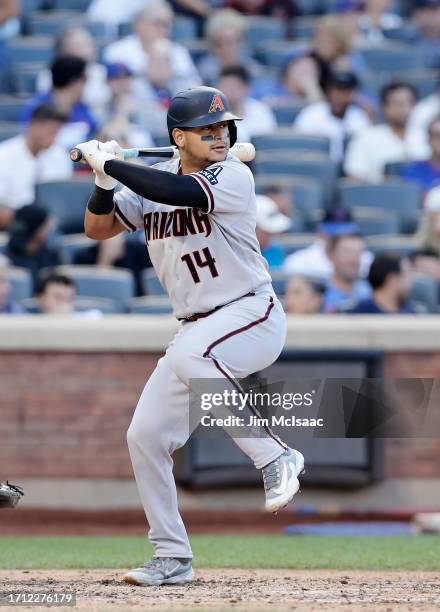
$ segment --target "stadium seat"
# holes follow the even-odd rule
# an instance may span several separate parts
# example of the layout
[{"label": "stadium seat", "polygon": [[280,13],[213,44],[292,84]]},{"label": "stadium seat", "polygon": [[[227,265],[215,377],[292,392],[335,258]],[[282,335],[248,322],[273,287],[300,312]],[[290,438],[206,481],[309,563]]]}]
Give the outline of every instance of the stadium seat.
[{"label": "stadium seat", "polygon": [[[324,3],[330,0],[295,0],[295,3],[303,15],[318,15],[325,11]],[[333,7],[326,12],[330,12],[330,10],[334,11],[334,7]]]},{"label": "stadium seat", "polygon": [[154,269],[152,268],[146,268],[142,273],[142,283],[143,289],[145,294],[149,296],[154,295],[165,295],[166,293],[160,282]]},{"label": "stadium seat", "polygon": [[14,82],[15,90],[18,94],[32,96],[36,91],[36,87],[38,75],[41,71],[47,68],[45,63],[31,62],[29,63],[24,63],[16,65],[14,72]]},{"label": "stadium seat", "polygon": [[294,121],[303,108],[307,105],[303,104],[291,104],[279,102],[272,102],[270,106],[274,114],[277,121],[278,125],[282,127],[285,126],[291,127]]},{"label": "stadium seat", "polygon": [[402,67],[405,70],[418,69],[422,69],[424,66],[422,53],[416,47],[409,45],[390,45],[392,44],[378,47],[361,48],[359,51],[371,72],[376,73],[380,72],[397,73],[402,71]]},{"label": "stadium seat", "polygon": [[352,209],[359,206],[380,209],[397,213],[400,222],[399,233],[411,233],[415,231],[420,214],[422,193],[420,187],[415,183],[389,179],[390,180],[378,185],[361,185],[344,180],[340,181],[339,190],[341,204],[347,208]]},{"label": "stadium seat", "polygon": [[58,229],[64,233],[79,233],[83,231],[84,223],[84,213],[87,201],[92,191],[93,183],[91,179],[73,179],[66,181],[57,181],[38,184],[36,190],[36,201],[50,211],[59,223]]},{"label": "stadium seat", "polygon": [[0,98],[0,122],[18,122],[20,118],[23,108],[28,104],[30,97],[24,97],[1,95]]},{"label": "stadium seat", "polygon": [[305,248],[309,246],[313,243],[316,238],[316,234],[304,234],[298,235],[288,234],[284,234],[277,238],[278,242],[283,246],[286,256],[292,253]]},{"label": "stadium seat", "polygon": [[358,206],[354,206],[352,209],[353,216],[360,229],[360,232],[365,236],[387,234],[392,235],[398,233],[400,224],[398,214],[394,211],[390,211],[374,208]]},{"label": "stadium seat", "polygon": [[83,233],[75,234],[60,236],[59,239],[58,246],[63,264],[69,265],[74,264],[75,255],[80,251],[96,244],[96,241],[89,238]]},{"label": "stadium seat", "polygon": [[53,11],[55,12],[37,11],[26,16],[25,26],[26,31],[35,36],[54,36],[63,29],[72,25],[80,25],[90,31],[93,36],[98,37],[106,37],[106,24],[94,21],[87,21],[85,15],[81,12],[77,10],[64,10],[63,6],[63,10]]},{"label": "stadium seat", "polygon": [[393,176],[400,177],[402,174],[402,170],[403,166],[408,162],[390,162],[385,165],[385,176]]},{"label": "stadium seat", "polygon": [[188,39],[193,39],[197,37],[197,26],[195,20],[190,17],[182,16],[177,16],[174,20],[172,28],[172,40],[177,41],[182,41]]},{"label": "stadium seat", "polygon": [[31,297],[32,293],[32,281],[30,273],[27,269],[15,267],[9,267],[7,270],[7,275],[10,283],[11,289],[10,299],[14,302],[20,302],[25,299]]},{"label": "stadium seat", "polygon": [[168,297],[150,296],[143,296],[138,298],[133,298],[129,303],[129,312],[135,314],[172,314],[172,307]]},{"label": "stadium seat", "polygon": [[339,172],[339,168],[338,164],[332,161],[326,156],[314,153],[300,155],[296,153],[290,156],[286,153],[277,155],[273,152],[267,153],[257,154],[255,165],[256,170],[258,174],[286,174],[302,176],[312,178],[321,183],[325,200],[323,205],[330,204],[333,200],[336,182]]},{"label": "stadium seat", "polygon": [[[126,311],[112,299],[102,298],[98,298],[76,297],[74,301],[74,308],[76,312],[99,311],[103,314],[121,314]],[[33,298],[29,298],[21,301],[21,304],[25,311],[31,314],[39,312],[38,303],[37,299]]]},{"label": "stadium seat", "polygon": [[0,232],[0,254],[4,254],[8,240],[8,233],[6,232]]},{"label": "stadium seat", "polygon": [[295,41],[294,43],[282,40],[266,40],[256,45],[255,50],[256,55],[259,60],[266,65],[275,67],[282,68],[288,60],[302,54],[307,46],[307,41]]},{"label": "stadium seat", "polygon": [[293,20],[293,24],[292,28],[293,32],[294,39],[309,39],[313,37],[317,22],[317,18],[312,16],[307,16],[305,17],[300,17]]},{"label": "stadium seat", "polygon": [[13,66],[24,63],[35,62],[43,63],[47,65],[50,63],[53,57],[53,37],[44,37],[30,36],[28,37],[17,37],[11,40],[9,44]]},{"label": "stadium seat", "polygon": [[194,62],[197,63],[202,57],[208,53],[209,49],[209,45],[205,39],[200,39],[194,38],[185,40],[185,47],[190,54]]},{"label": "stadium seat", "polygon": [[20,0],[21,14],[22,16],[26,16],[29,13],[40,9],[42,5],[44,0]]},{"label": "stadium seat", "polygon": [[85,12],[88,8],[92,1],[93,0],[50,0],[53,9],[60,10],[72,10]]},{"label": "stadium seat", "polygon": [[439,313],[439,284],[435,278],[427,276],[417,276],[414,280],[409,296],[410,300],[425,307],[428,313]]},{"label": "stadium seat", "polygon": [[417,242],[413,236],[403,235],[398,234],[396,235],[386,235],[388,236],[381,235],[371,236],[367,237],[367,241],[368,249],[374,254],[379,253],[390,252],[399,254],[403,256],[407,256],[417,248]]},{"label": "stadium seat", "polygon": [[247,32],[246,37],[249,45],[253,47],[264,41],[271,40],[279,41],[284,39],[286,35],[286,22],[278,18],[263,16],[247,16],[246,20],[247,26]]},{"label": "stadium seat", "polygon": [[16,122],[12,122],[0,121],[0,142],[14,137],[21,133],[22,129],[22,125]]},{"label": "stadium seat", "polygon": [[281,270],[277,269],[272,269],[269,271],[272,278],[272,284],[275,292],[277,296],[283,296],[285,293],[285,289],[286,283],[288,279],[288,275]]},{"label": "stadium seat", "polygon": [[[257,193],[263,193],[268,188],[272,186],[282,187],[291,192],[293,203],[293,220],[292,231],[313,231],[316,224],[316,220],[324,205],[324,198],[323,189],[320,183],[312,179],[298,176],[282,175],[257,175],[255,180]],[[301,223],[295,223],[297,217]]]},{"label": "stadium seat", "polygon": [[316,136],[297,134],[290,128],[288,129],[280,129],[270,134],[266,135],[255,136],[252,141],[255,146],[257,151],[263,151],[272,150],[276,151],[283,150],[293,150],[314,151],[329,154],[330,146],[330,142],[328,138],[324,136]]},{"label": "stadium seat", "polygon": [[126,310],[130,299],[134,297],[134,280],[130,271],[111,267],[95,266],[57,266],[54,270],[58,273],[67,275],[75,281],[78,296],[82,297],[105,298],[114,300],[118,308],[124,311]]}]

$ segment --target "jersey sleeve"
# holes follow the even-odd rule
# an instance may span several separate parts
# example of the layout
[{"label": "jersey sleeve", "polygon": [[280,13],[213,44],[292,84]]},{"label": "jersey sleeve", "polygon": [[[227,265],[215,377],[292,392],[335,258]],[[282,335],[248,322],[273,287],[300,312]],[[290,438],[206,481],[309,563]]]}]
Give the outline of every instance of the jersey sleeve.
[{"label": "jersey sleeve", "polygon": [[126,187],[122,189],[114,195],[115,209],[115,216],[129,232],[134,232],[139,228],[143,226],[143,210],[142,197],[138,195]]},{"label": "jersey sleeve", "polygon": [[206,214],[213,213],[235,213],[244,212],[247,208],[249,204],[251,196],[254,190],[254,181],[250,170],[242,162],[231,160],[227,160],[224,162],[218,163],[191,175],[199,184],[203,189],[207,197],[208,207]]}]

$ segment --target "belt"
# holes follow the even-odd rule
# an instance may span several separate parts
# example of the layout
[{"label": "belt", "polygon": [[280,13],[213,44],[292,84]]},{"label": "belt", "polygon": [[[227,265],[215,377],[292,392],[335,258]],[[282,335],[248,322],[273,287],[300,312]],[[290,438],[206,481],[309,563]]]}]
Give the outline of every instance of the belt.
[{"label": "belt", "polygon": [[220,309],[234,302],[249,296],[254,296],[256,292],[250,292],[226,304],[220,305],[209,311],[201,313],[197,313],[190,316],[182,318],[178,318],[179,321],[193,322],[198,320],[198,319],[206,317],[210,315]]}]

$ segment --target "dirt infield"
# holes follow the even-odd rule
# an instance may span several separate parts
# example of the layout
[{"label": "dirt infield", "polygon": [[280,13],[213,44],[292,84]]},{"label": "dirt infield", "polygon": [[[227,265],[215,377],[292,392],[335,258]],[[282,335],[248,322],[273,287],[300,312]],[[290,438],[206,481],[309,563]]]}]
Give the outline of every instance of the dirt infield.
[{"label": "dirt infield", "polygon": [[[107,570],[0,570],[0,593],[13,592],[37,593],[52,592],[75,592],[77,597],[76,610],[87,610],[93,612],[120,610],[127,612],[146,610],[207,610],[211,611],[228,610],[253,612],[262,610],[307,612],[311,610],[341,611],[368,611],[399,612],[403,610],[422,611],[432,611],[440,609],[440,582],[437,572],[375,572],[263,570],[203,569],[197,571],[197,580],[189,585],[161,587],[132,587],[121,582],[123,571]],[[20,607],[14,606],[6,609],[28,610],[36,606]],[[37,610],[45,609],[38,605]]]}]

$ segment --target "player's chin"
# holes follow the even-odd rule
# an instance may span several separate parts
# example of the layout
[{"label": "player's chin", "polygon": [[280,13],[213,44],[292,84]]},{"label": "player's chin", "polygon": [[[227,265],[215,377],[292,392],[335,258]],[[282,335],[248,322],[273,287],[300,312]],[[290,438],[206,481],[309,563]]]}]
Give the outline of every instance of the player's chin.
[{"label": "player's chin", "polygon": [[224,161],[226,158],[228,153],[228,149],[227,147],[223,147],[223,148],[214,149],[210,150],[207,157],[209,161],[214,162]]}]

